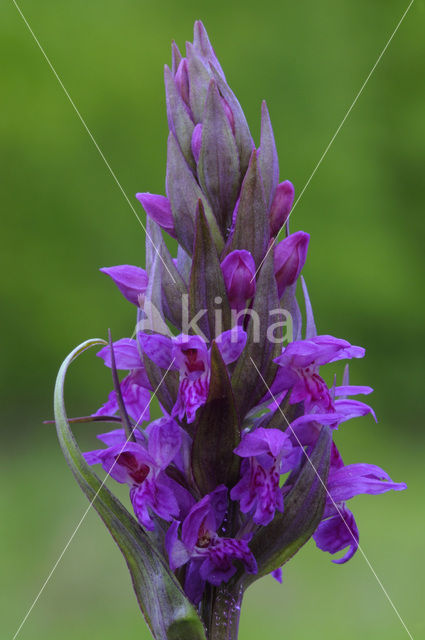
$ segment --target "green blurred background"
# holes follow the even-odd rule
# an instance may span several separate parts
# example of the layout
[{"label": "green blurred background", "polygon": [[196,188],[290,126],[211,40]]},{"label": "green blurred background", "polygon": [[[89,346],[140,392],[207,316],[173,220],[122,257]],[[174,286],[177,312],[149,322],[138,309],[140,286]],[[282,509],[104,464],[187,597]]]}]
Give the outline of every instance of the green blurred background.
[{"label": "green blurred background", "polygon": [[[52,390],[57,369],[67,352],[88,337],[104,337],[109,326],[115,339],[131,334],[134,312],[97,268],[122,263],[144,265],[144,233],[10,0],[2,0],[0,12],[2,98],[0,123],[2,236],[1,265],[1,495],[1,637],[11,638],[87,506],[62,457],[52,427],[41,423],[52,415]],[[312,238],[305,272],[321,333],[330,333],[367,347],[367,359],[352,366],[352,382],[373,385],[378,425],[368,418],[351,422],[336,435],[346,461],[374,462],[386,468],[396,481],[406,480],[409,491],[353,500],[364,551],[415,638],[425,638],[423,611],[424,586],[423,433],[423,233],[425,106],[425,3],[417,0],[294,212],[292,228],[310,231]],[[166,128],[162,73],[173,37],[181,45],[192,36],[193,20],[203,18],[231,85],[245,110],[254,135],[258,141],[260,101],[268,100],[280,157],[282,179],[290,178],[300,192],[406,7],[401,0],[325,0],[321,2],[219,1],[213,3],[76,0],[70,3],[22,0],[20,6],[137,210],[144,215],[133,195],[136,191],[164,192]],[[336,566],[310,542],[285,569],[283,586],[268,578],[256,584],[247,594],[241,622],[241,638],[395,639],[408,637],[360,552],[346,566]],[[23,639],[97,640],[149,638],[120,555],[96,514],[91,510],[19,635]],[[111,387],[109,372],[91,353],[73,366],[67,392],[70,415],[95,411]],[[94,443],[94,428],[84,425],[75,430],[84,448]]]}]

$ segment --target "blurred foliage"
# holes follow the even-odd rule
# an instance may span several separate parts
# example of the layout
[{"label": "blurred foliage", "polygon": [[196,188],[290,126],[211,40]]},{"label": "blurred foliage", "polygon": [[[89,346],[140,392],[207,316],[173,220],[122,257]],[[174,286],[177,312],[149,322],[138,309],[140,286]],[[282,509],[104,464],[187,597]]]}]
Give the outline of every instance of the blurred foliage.
[{"label": "blurred foliage", "polygon": [[[77,344],[90,337],[104,337],[109,326],[115,339],[131,334],[135,312],[98,268],[123,263],[144,264],[144,233],[11,2],[0,6],[0,38],[2,93],[0,126],[2,233],[1,270],[2,330],[0,378],[3,444],[1,448],[3,552],[2,565],[2,619],[11,637],[86,506],[60,455],[52,429],[40,423],[52,414],[52,389],[61,359]],[[381,422],[357,421],[338,434],[346,461],[376,462],[410,486],[406,493],[356,500],[355,509],[367,555],[417,638],[424,632],[418,597],[424,584],[417,557],[423,558],[423,524],[417,507],[421,492],[423,367],[423,280],[425,92],[424,0],[417,0],[304,194],[291,220],[293,230],[302,228],[312,235],[305,273],[320,330],[367,347],[367,358],[352,367],[352,381],[375,387],[373,403]],[[163,192],[167,130],[162,80],[163,63],[169,61],[169,42],[174,38],[182,47],[196,18],[204,20],[231,85],[245,110],[257,141],[261,99],[267,98],[280,156],[281,177],[292,179],[299,194],[406,7],[400,0],[297,2],[216,1],[204,6],[192,1],[151,3],[133,0],[60,3],[22,0],[21,8],[141,218],[145,215],[133,195],[137,191]],[[286,570],[282,587],[268,579],[251,589],[242,619],[241,639],[268,637],[402,638],[404,632],[360,553],[348,566],[338,567],[310,544]],[[23,638],[147,638],[123,563],[96,514],[90,513],[21,633]],[[71,414],[90,413],[103,402],[111,385],[109,371],[90,354],[73,369],[67,396]],[[92,443],[94,429],[79,427],[78,434]]]}]

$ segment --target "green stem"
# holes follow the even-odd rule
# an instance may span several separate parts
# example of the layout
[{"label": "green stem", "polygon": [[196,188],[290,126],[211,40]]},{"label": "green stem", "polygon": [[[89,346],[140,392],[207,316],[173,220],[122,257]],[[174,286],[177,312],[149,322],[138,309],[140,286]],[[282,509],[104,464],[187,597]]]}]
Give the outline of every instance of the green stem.
[{"label": "green stem", "polygon": [[239,621],[243,594],[242,588],[234,588],[230,590],[228,586],[224,585],[214,590],[214,598],[211,609],[211,616],[208,627],[208,640],[237,640],[238,636]]}]

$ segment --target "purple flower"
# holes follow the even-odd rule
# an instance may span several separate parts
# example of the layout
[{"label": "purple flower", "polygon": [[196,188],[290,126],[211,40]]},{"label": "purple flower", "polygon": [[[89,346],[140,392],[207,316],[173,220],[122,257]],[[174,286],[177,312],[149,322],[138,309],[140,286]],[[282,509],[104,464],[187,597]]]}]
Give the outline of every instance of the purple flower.
[{"label": "purple flower", "polygon": [[302,230],[290,235],[275,246],[274,251],[275,275],[278,288],[278,296],[282,296],[286,287],[295,283],[298,278],[306,260],[309,240],[310,236]]},{"label": "purple flower", "polygon": [[362,494],[376,495],[392,490],[400,491],[406,489],[406,483],[394,483],[387,473],[378,466],[369,464],[357,464],[345,465],[335,445],[334,444],[330,470],[327,484],[328,496],[323,518],[313,537],[319,549],[334,554],[349,546],[348,551],[343,557],[332,561],[338,564],[346,563],[357,551],[359,540],[359,533],[353,513],[346,507],[345,502],[357,495]]},{"label": "purple flower", "polygon": [[171,207],[169,201],[165,196],[153,194],[147,192],[145,193],[137,193],[136,198],[140,201],[148,215],[162,228],[171,236],[175,238],[174,224]]},{"label": "purple flower", "polygon": [[144,294],[148,285],[148,277],[146,272],[144,269],[130,265],[121,265],[106,268],[102,268],[99,270],[110,276],[126,299],[137,306],[139,306],[139,302],[140,296]]},{"label": "purple flower", "polygon": [[[129,374],[120,383],[120,388],[126,410],[130,417],[137,422],[149,420],[150,415],[149,408],[151,387],[138,351],[136,340],[125,338],[113,343],[116,368],[119,370],[131,370]],[[118,411],[119,407],[115,389],[109,394],[108,401],[93,415],[98,416],[112,416]],[[111,347],[108,345],[100,350],[97,355],[104,360],[106,366],[111,367]]]},{"label": "purple flower", "polygon": [[224,279],[230,305],[237,311],[242,310],[245,306],[247,301],[254,296],[256,287],[255,278],[256,269],[254,260],[249,251],[243,250],[235,250],[227,255],[221,264]]},{"label": "purple flower", "polygon": [[[177,416],[181,420],[185,415],[188,423],[194,422],[196,410],[206,402],[208,394],[210,375],[210,350],[202,337],[196,335],[190,336],[183,334],[173,338],[157,334],[139,333],[139,338],[142,350],[150,359],[163,369],[174,368],[179,370],[180,376],[180,382],[177,400],[173,410],[173,416]],[[247,337],[245,331],[240,326],[219,335],[215,340],[225,364],[229,364],[235,361],[240,355],[245,346]]]},{"label": "purple flower", "polygon": [[136,442],[126,442],[124,430],[117,430],[97,437],[110,446],[106,449],[91,451],[84,454],[86,460],[90,465],[101,464],[104,470],[114,479],[120,483],[128,484],[130,488],[130,497],[136,515],[143,526],[150,530],[154,530],[154,522],[152,518],[152,512],[164,520],[169,521],[180,515],[180,507],[176,496],[181,495],[182,489],[165,473],[165,469],[172,463],[179,451],[182,439],[180,427],[170,418],[162,418],[150,424],[146,432],[147,436],[147,446],[141,432],[135,430]]},{"label": "purple flower", "polygon": [[281,367],[271,388],[274,393],[292,389],[290,402],[295,403],[305,401],[305,412],[309,413],[314,409],[321,411],[335,411],[335,409],[329,390],[324,380],[319,374],[319,366],[346,358],[359,358],[364,356],[364,348],[353,346],[348,342],[325,334],[306,340],[298,340],[289,344],[275,362]]},{"label": "purple flower", "polygon": [[270,236],[276,236],[286,221],[292,208],[294,197],[294,186],[288,179],[278,185],[272,202],[269,214],[270,220]]},{"label": "purple flower", "polygon": [[200,601],[206,580],[216,586],[229,580],[236,573],[236,568],[232,561],[238,560],[243,563],[248,573],[257,573],[257,565],[255,559],[250,550],[246,539],[239,539],[220,537],[218,533],[227,511],[227,487],[219,486],[211,493],[205,496],[190,510],[181,527],[181,540],[178,534],[180,522],[174,521],[168,530],[166,537],[166,548],[169,558],[170,566],[173,571],[189,562],[186,572],[185,590],[190,599],[196,604]]},{"label": "purple flower", "polygon": [[283,512],[283,495],[279,485],[280,476],[288,471],[295,465],[299,458],[299,449],[293,447],[289,436],[277,429],[256,428],[256,430],[245,435],[235,451],[240,457],[244,458],[241,469],[241,479],[231,491],[231,499],[240,501],[240,510],[244,513],[252,513],[253,522],[266,526],[273,518],[276,510]]}]

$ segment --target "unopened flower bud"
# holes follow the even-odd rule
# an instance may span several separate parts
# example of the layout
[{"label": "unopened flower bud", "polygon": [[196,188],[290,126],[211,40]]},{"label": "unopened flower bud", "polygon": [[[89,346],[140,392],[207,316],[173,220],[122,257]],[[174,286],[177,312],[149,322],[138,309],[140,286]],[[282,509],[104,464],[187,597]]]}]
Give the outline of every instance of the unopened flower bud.
[{"label": "unopened flower bud", "polygon": [[250,252],[246,250],[235,250],[227,255],[221,264],[224,279],[231,307],[239,311],[244,308],[247,300],[253,297],[256,288],[255,277],[255,265],[254,260]]},{"label": "unopened flower bud", "polygon": [[274,266],[279,298],[281,297],[286,287],[293,284],[297,279],[303,267],[306,260],[309,240],[309,234],[302,231],[299,231],[290,235],[276,245],[274,252]]},{"label": "unopened flower bud", "polygon": [[276,236],[286,221],[292,208],[294,197],[294,186],[288,179],[278,185],[270,209],[270,232],[272,237]]},{"label": "unopened flower bud", "polygon": [[175,82],[179,92],[181,96],[185,103],[189,106],[189,77],[188,72],[187,61],[184,57],[181,61],[178,67],[177,71],[175,75]]},{"label": "unopened flower bud", "polygon": [[193,131],[191,142],[191,147],[194,158],[197,163],[200,155],[202,140],[202,124],[197,124]]},{"label": "unopened flower bud", "polygon": [[232,111],[227,101],[222,97],[221,100],[222,106],[226,116],[230,124],[233,134],[235,134],[235,125],[234,116]]}]

